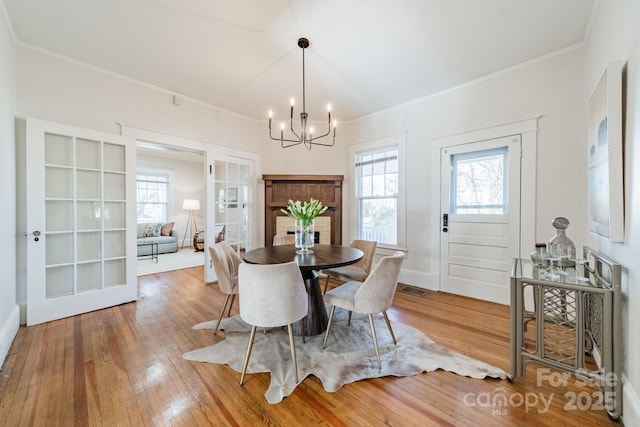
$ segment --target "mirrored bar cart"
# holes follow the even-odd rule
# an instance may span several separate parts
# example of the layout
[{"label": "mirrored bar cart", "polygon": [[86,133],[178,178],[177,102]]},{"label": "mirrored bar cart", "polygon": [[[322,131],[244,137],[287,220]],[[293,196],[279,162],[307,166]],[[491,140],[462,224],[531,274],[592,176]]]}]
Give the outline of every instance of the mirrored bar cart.
[{"label": "mirrored bar cart", "polygon": [[582,258],[574,260],[550,260],[544,268],[538,268],[528,259],[515,259],[511,276],[511,378],[523,377],[526,373],[526,363],[533,362],[548,367],[570,372],[577,377],[599,387],[602,406],[614,420],[622,416],[622,391],[621,368],[622,360],[621,331],[621,265],[585,246]]}]

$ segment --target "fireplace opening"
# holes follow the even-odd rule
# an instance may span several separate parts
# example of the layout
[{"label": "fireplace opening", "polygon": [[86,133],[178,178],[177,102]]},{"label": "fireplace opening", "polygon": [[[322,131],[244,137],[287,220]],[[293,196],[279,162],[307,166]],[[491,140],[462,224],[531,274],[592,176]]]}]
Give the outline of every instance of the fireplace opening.
[{"label": "fireplace opening", "polygon": [[[320,216],[314,219],[314,244],[331,244],[331,218],[324,216]],[[295,226],[295,220],[287,216],[277,216],[275,223],[275,234],[294,234]]]}]

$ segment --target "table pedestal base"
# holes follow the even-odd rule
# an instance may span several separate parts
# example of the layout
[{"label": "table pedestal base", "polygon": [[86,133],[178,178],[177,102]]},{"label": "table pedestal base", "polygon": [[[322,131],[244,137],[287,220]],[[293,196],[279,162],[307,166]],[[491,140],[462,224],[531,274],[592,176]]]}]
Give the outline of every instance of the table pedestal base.
[{"label": "table pedestal base", "polygon": [[[305,324],[305,336],[313,336],[321,334],[327,329],[328,318],[320,287],[317,273],[313,270],[302,271],[305,286],[308,294],[309,308],[309,314],[302,320]],[[293,324],[293,334],[300,336],[303,334],[300,321]]]}]

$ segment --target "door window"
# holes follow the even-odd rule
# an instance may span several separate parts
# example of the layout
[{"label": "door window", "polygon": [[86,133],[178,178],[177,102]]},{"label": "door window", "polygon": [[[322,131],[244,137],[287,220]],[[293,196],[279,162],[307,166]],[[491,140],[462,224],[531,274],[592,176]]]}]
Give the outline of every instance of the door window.
[{"label": "door window", "polygon": [[451,155],[451,181],[450,208],[452,214],[482,214],[505,215],[508,209],[507,182],[504,177],[507,176],[507,147],[455,154]]}]

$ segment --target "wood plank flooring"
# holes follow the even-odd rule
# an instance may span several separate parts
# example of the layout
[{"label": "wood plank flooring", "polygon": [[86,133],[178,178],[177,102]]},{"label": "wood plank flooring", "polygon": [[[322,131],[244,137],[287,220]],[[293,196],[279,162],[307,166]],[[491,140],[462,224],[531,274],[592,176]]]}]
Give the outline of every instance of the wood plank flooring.
[{"label": "wood plank flooring", "polygon": [[[476,380],[441,371],[401,378],[391,377],[367,380],[347,385],[333,393],[325,392],[318,378],[309,377],[288,397],[276,405],[268,404],[263,395],[269,383],[269,374],[248,374],[243,387],[239,385],[240,374],[226,366],[186,361],[180,357],[185,352],[224,340],[223,331],[217,336],[206,330],[192,330],[193,324],[217,318],[224,299],[216,284],[204,286],[202,267],[139,277],[139,301],[27,328],[21,327],[0,374],[0,426],[291,426],[295,425],[374,426],[574,426],[621,425],[608,417],[605,411],[579,403],[583,409],[571,409],[571,396],[592,396],[596,389],[578,386],[571,378],[566,387],[552,387],[548,380],[536,385],[536,365],[530,364],[527,377],[510,382],[506,380]],[[440,344],[509,371],[509,307],[442,293],[417,291],[400,285],[392,307],[388,312],[390,319],[410,325],[422,331]],[[235,303],[232,314],[239,312]]]}]

